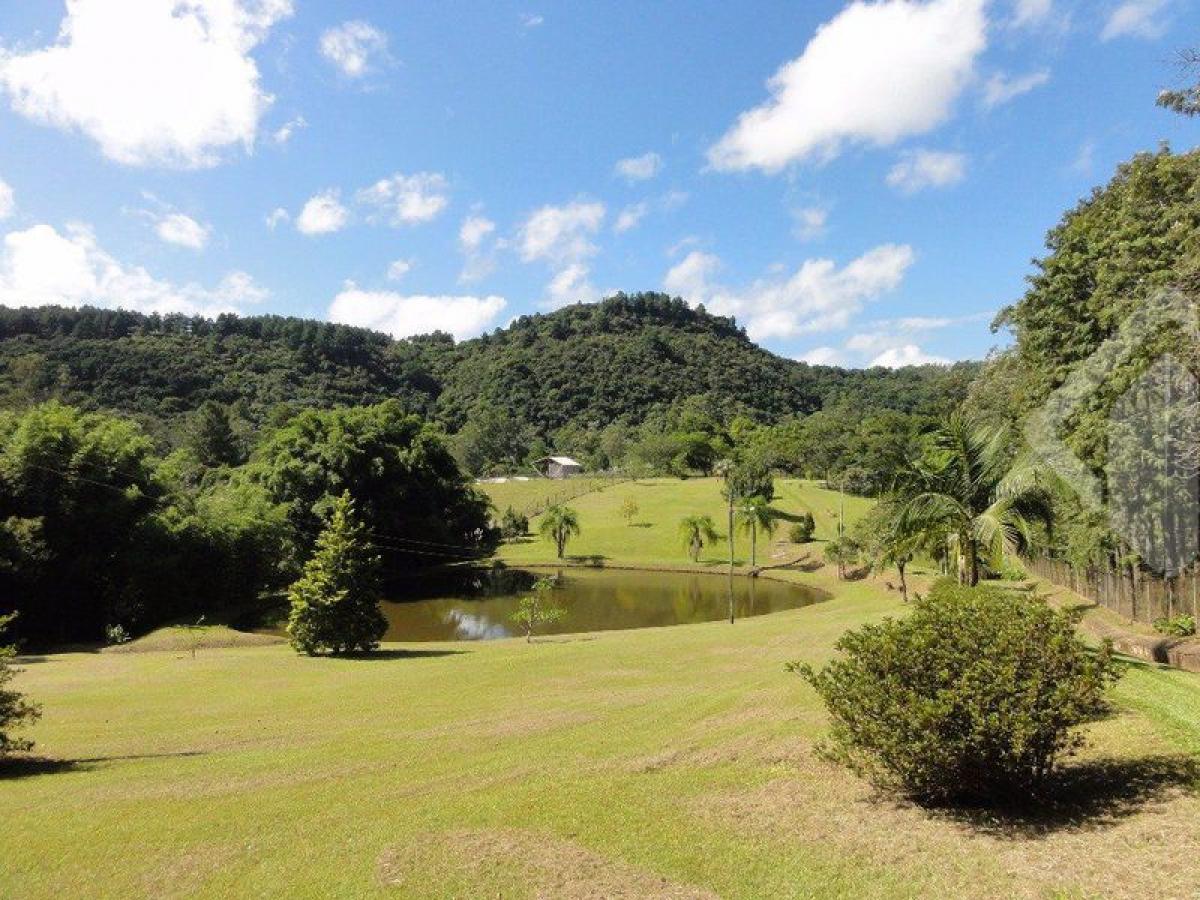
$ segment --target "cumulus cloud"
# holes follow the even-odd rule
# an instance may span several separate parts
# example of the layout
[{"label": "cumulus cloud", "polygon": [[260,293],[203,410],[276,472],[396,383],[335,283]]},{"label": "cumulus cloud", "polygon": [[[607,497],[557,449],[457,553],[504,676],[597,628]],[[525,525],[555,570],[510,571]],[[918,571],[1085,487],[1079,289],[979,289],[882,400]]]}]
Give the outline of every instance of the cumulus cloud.
[{"label": "cumulus cloud", "polygon": [[0,179],[0,220],[6,219],[12,216],[16,208],[14,190],[5,182]]},{"label": "cumulus cloud", "polygon": [[526,13],[521,15],[521,24],[526,29],[532,29],[544,24],[544,17],[539,14]]},{"label": "cumulus cloud", "polygon": [[637,226],[649,211],[649,205],[645,201],[627,206],[620,211],[613,226],[613,230],[618,233],[629,231]]},{"label": "cumulus cloud", "polygon": [[105,156],[122,164],[193,168],[213,166],[221,160],[221,151],[232,145],[253,146],[261,118],[273,99],[261,87],[258,69],[251,53],[276,22],[292,14],[291,0],[130,0],[116,4],[107,0],[70,0],[54,44],[28,53],[0,52],[0,87],[6,91],[16,112],[42,124],[80,132],[96,142]]},{"label": "cumulus cloud", "polygon": [[1167,23],[1163,17],[1168,5],[1168,0],[1127,0],[1115,7],[1109,15],[1101,34],[1101,40],[1108,41],[1121,37],[1134,37],[1146,39],[1157,39],[1167,32]]},{"label": "cumulus cloud", "polygon": [[477,251],[487,237],[495,231],[496,226],[494,222],[481,215],[472,215],[465,219],[460,226],[459,235],[460,246],[466,251]]},{"label": "cumulus cloud", "polygon": [[162,241],[195,250],[202,250],[207,244],[210,234],[209,227],[182,213],[172,212],[160,217],[155,226],[156,233]]},{"label": "cumulus cloud", "polygon": [[845,342],[844,350],[858,357],[860,362],[873,366],[885,366],[895,368],[909,365],[946,364],[951,360],[925,352],[920,345],[929,333],[952,327],[961,328],[980,325],[993,319],[993,311],[957,316],[911,316],[874,322],[867,329],[851,335]]},{"label": "cumulus cloud", "polygon": [[432,220],[448,205],[447,191],[448,185],[444,176],[439,173],[421,172],[408,176],[398,172],[356,193],[357,202],[370,208],[369,221],[385,220],[395,226],[420,223]]},{"label": "cumulus cloud", "polygon": [[285,208],[278,207],[266,216],[265,221],[268,228],[273,231],[280,224],[290,221],[290,215]]},{"label": "cumulus cloud", "polygon": [[840,351],[835,348],[826,346],[820,346],[808,350],[796,357],[797,361],[814,365],[831,366],[844,364],[844,360]]},{"label": "cumulus cloud", "polygon": [[310,198],[305,204],[296,220],[296,228],[303,234],[311,236],[337,232],[349,223],[349,212],[340,200],[340,192],[335,189],[329,189]]},{"label": "cumulus cloud", "polygon": [[905,137],[928,132],[950,116],[954,103],[973,78],[975,61],[986,47],[985,0],[885,0],[876,4],[856,1],[819,29],[801,56],[785,64],[767,83],[772,97],[765,103],[742,114],[734,126],[708,152],[709,163],[717,170],[759,169],[773,173],[796,161],[832,159],[849,143],[889,146]]},{"label": "cumulus cloud", "polygon": [[791,275],[771,274],[740,289],[732,289],[716,283],[712,279],[722,263],[715,255],[695,250],[670,270],[664,280],[664,287],[668,292],[680,295],[693,304],[703,303],[713,313],[737,316],[746,326],[748,334],[754,339],[789,338],[803,334],[843,329],[865,304],[898,287],[915,258],[911,246],[886,244],[871,250],[839,269],[834,261],[826,259],[808,259]]},{"label": "cumulus cloud", "polygon": [[983,102],[984,106],[990,109],[1008,102],[1049,82],[1050,74],[1048,70],[1039,70],[1020,76],[1010,76],[1005,73],[996,73],[989,78],[984,87]]},{"label": "cumulus cloud", "polygon": [[411,271],[413,264],[410,260],[400,259],[390,262],[387,272],[387,278],[391,281],[397,281],[403,278],[407,273]]},{"label": "cumulus cloud", "polygon": [[476,336],[492,324],[507,304],[502,297],[403,295],[397,292],[361,290],[352,282],[348,282],[331,303],[328,315],[331,321],[384,331],[398,338],[440,331],[448,332],[459,340]]},{"label": "cumulus cloud", "polygon": [[792,210],[794,224],[793,233],[801,241],[813,240],[825,233],[827,226],[829,211],[822,207],[804,207]]},{"label": "cumulus cloud", "polygon": [[599,251],[593,239],[605,220],[606,210],[604,203],[580,200],[559,206],[543,206],[530,215],[520,227],[517,238],[517,248],[523,262],[544,261],[554,273],[547,290],[549,305],[558,306],[565,303],[595,299],[598,292],[587,280],[590,270],[587,261]]},{"label": "cumulus cloud", "polygon": [[248,304],[262,302],[269,293],[244,272],[229,272],[214,289],[192,283],[177,285],[153,276],[142,267],[123,264],[100,247],[91,228],[82,224],[68,225],[62,233],[45,223],[6,234],[0,252],[0,304],[11,306],[53,304],[72,306],[87,304],[149,312],[212,316],[224,312],[239,312]]},{"label": "cumulus cloud", "polygon": [[345,22],[322,33],[319,42],[319,49],[322,56],[348,78],[357,79],[369,73],[381,59],[386,57],[388,42],[387,35],[362,19]]},{"label": "cumulus cloud", "polygon": [[459,247],[464,256],[464,265],[459,277],[460,282],[476,281],[491,273],[495,267],[496,241],[488,248],[487,243],[496,230],[495,222],[477,213],[473,213],[461,222],[458,237]]},{"label": "cumulus cloud", "polygon": [[290,141],[296,132],[308,126],[308,124],[303,116],[296,116],[288,121],[273,132],[272,139],[277,145],[283,145]]},{"label": "cumulus cloud", "polygon": [[886,178],[887,184],[905,194],[912,194],[928,188],[941,188],[957,184],[965,178],[967,161],[965,154],[920,149],[906,152],[889,172]]},{"label": "cumulus cloud", "polygon": [[615,170],[618,175],[631,182],[651,179],[661,171],[663,162],[659,154],[655,152],[648,152],[640,156],[622,159],[615,165]]},{"label": "cumulus cloud", "polygon": [[1014,7],[1011,23],[1014,27],[1024,27],[1038,25],[1048,20],[1053,12],[1053,0],[1016,0]]},{"label": "cumulus cloud", "polygon": [[917,344],[906,344],[899,347],[891,348],[881,353],[871,360],[870,365],[894,368],[932,364],[939,365],[948,365],[951,361],[945,358],[925,353]]}]

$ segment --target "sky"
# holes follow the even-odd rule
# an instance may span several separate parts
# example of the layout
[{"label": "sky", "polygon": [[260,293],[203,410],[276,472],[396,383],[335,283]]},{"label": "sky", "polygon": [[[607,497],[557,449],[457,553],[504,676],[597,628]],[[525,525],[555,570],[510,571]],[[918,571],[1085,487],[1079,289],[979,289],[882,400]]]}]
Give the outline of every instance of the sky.
[{"label": "sky", "polygon": [[1193,0],[892,0],[763,2],[611,0],[408,0],[29,0],[0,6],[0,305],[93,305],[162,312],[298,315],[370,327],[401,337],[440,329],[466,339],[525,315],[623,292],[663,291],[737,320],[753,340],[786,357],[848,367],[978,359],[1010,339],[988,327],[997,310],[1018,299],[1049,227],[1131,155],[1166,143],[1179,152],[1196,146],[1200,124],[1155,107],[1158,91],[1189,83],[1178,52],[1200,41],[1200,16]]}]

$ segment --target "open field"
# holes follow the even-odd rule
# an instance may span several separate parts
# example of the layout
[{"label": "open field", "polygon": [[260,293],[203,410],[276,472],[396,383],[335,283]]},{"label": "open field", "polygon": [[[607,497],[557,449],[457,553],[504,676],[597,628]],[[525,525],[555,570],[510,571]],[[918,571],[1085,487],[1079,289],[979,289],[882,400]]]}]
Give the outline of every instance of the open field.
[{"label": "open field", "polygon": [[48,763],[9,769],[0,785],[0,897],[261,895],[299,897],[425,896],[911,897],[1190,896],[1200,845],[1200,802],[1193,754],[1200,752],[1200,677],[1137,667],[1119,688],[1120,714],[1095,726],[1083,770],[1094,783],[1086,801],[1038,821],[956,818],[876,800],[854,777],[813,757],[825,717],[811,690],[782,667],[789,659],[824,660],[845,628],[900,610],[898,601],[871,580],[837,586],[825,570],[788,576],[838,591],[837,599],[812,607],[749,620],[556,639],[389,648],[371,660],[302,659],[281,646],[132,653],[65,654],[30,661],[18,684],[46,707],[35,736]]},{"label": "open field", "polygon": [[[710,514],[720,534],[727,531],[727,510],[721,495],[721,482],[718,478],[672,479],[662,478],[627,482],[576,498],[568,504],[579,513],[581,535],[568,543],[567,556],[623,563],[688,566],[692,564],[678,534],[678,523],[685,515]],[[817,540],[835,537],[839,495],[812,482],[795,479],[776,480],[777,497],[772,506],[791,516],[808,510],[815,516]],[[515,563],[553,560],[556,551],[550,542],[534,537],[524,542],[503,545],[500,558]],[[728,545],[723,542],[704,548],[699,561],[704,565],[728,564]],[[870,500],[848,496],[844,499],[848,524],[870,508]],[[749,563],[749,537],[739,532],[736,537],[736,559],[739,565]],[[771,558],[770,540],[759,534],[759,565],[770,565],[784,560]],[[630,525],[621,518],[620,509],[627,497],[638,503],[639,512]],[[774,538],[786,541],[787,521],[780,521]],[[797,548],[786,551],[789,558],[796,558]],[[536,534],[537,519],[531,521],[531,529]],[[483,485],[488,489],[508,485]]]},{"label": "open field", "polygon": [[476,485],[488,495],[498,513],[503,513],[510,505],[515,511],[530,514],[553,502],[569,502],[580,495],[596,490],[604,490],[624,480],[605,476],[583,476],[577,478],[558,480],[537,477],[524,480],[509,480],[502,482],[483,482]]}]

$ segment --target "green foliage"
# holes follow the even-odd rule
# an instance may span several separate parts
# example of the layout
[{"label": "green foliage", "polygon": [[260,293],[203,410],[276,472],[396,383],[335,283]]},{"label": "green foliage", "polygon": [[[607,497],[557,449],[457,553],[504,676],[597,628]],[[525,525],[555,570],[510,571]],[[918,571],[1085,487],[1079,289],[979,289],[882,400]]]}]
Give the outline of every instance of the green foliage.
[{"label": "green foliage", "polygon": [[1183,614],[1172,618],[1162,618],[1154,621],[1154,629],[1161,634],[1174,637],[1189,637],[1195,635],[1197,631],[1195,619],[1190,615]]},{"label": "green foliage", "polygon": [[[11,729],[25,727],[34,723],[40,716],[40,707],[27,701],[20,693],[6,688],[20,670],[13,667],[10,662],[16,651],[12,646],[0,646],[0,759],[13,752],[21,752],[31,750],[34,744],[27,739],[18,738],[10,734]],[[15,616],[0,616],[0,634],[3,634]]]},{"label": "green foliage", "polygon": [[[749,496],[742,500],[735,510],[735,520],[740,528],[751,537],[751,567],[756,566],[757,538],[760,531],[769,537],[774,533],[777,521],[777,513],[770,506],[767,500],[760,496]],[[771,487],[773,493],[773,481]]]},{"label": "green foliage", "polygon": [[555,544],[558,558],[563,558],[566,546],[571,537],[580,535],[581,531],[577,513],[574,509],[556,504],[549,507],[543,515],[539,527],[539,535],[545,539],[550,540]]},{"label": "green foliage", "polygon": [[345,491],[335,499],[327,525],[318,538],[313,556],[305,563],[302,575],[289,589],[290,613],[287,628],[292,645],[297,651],[310,655],[326,652],[336,654],[374,650],[388,627],[380,608],[380,559],[375,553],[367,536],[366,527],[360,522],[350,493]]},{"label": "green foliage", "polygon": [[855,540],[847,534],[830,541],[825,545],[823,553],[826,560],[832,564],[836,564],[838,571],[838,578],[846,579],[848,567],[855,565],[860,559],[861,549]]},{"label": "green foliage", "polygon": [[817,689],[832,719],[831,735],[822,752],[879,786],[927,802],[1001,803],[1038,794],[1060,760],[1077,750],[1083,741],[1075,728],[1106,712],[1105,692],[1118,675],[1108,648],[1094,654],[1076,637],[1071,619],[1035,598],[987,588],[965,588],[943,579],[925,599],[917,599],[912,616],[865,626],[843,636],[836,646],[843,655],[818,672],[807,666],[793,665]]},{"label": "green foliage", "polygon": [[720,540],[720,536],[716,530],[714,520],[708,515],[689,515],[681,520],[679,524],[679,533],[689,555],[693,562],[699,562],[699,555],[705,544],[712,544]]},{"label": "green foliage", "polygon": [[537,580],[531,588],[531,593],[521,598],[517,609],[511,616],[512,621],[522,628],[528,642],[532,642],[534,631],[544,624],[552,624],[565,616],[565,610],[553,604],[551,596],[555,583],[555,578],[545,577]]},{"label": "green foliage", "polygon": [[192,415],[186,427],[187,446],[202,466],[212,468],[238,465],[245,461],[245,452],[234,430],[228,409],[216,401],[206,400]]},{"label": "green foliage", "polygon": [[626,497],[622,502],[620,513],[626,524],[631,526],[640,511],[639,505],[635,499],[631,497]]},{"label": "green foliage", "polygon": [[517,512],[511,505],[506,508],[501,521],[501,535],[506,539],[511,539],[522,537],[528,533],[529,527],[529,517],[523,513]]},{"label": "green foliage", "polygon": [[791,523],[788,530],[789,540],[794,543],[808,543],[812,541],[815,533],[816,523],[811,512],[805,511],[798,516],[797,520]]}]

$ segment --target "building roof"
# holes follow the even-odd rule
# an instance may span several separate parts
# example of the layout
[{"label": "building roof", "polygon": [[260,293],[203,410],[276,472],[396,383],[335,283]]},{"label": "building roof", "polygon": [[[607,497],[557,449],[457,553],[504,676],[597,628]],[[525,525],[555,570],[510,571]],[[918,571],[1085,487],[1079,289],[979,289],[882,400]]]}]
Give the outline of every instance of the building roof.
[{"label": "building roof", "polygon": [[536,461],[540,463],[545,462],[553,462],[561,465],[583,467],[580,463],[572,458],[565,456],[547,456]]}]

